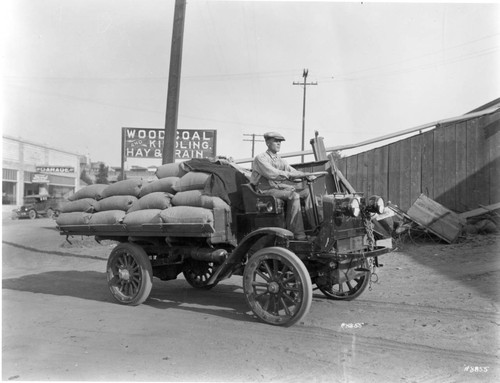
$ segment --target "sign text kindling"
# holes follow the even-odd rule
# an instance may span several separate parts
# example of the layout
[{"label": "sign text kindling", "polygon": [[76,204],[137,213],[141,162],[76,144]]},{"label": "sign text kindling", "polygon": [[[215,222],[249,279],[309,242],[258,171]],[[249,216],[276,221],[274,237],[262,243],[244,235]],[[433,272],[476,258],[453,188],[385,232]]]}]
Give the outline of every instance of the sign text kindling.
[{"label": "sign text kindling", "polygon": [[[165,131],[161,129],[123,128],[124,154],[125,158],[162,158],[163,147],[164,145]],[[195,130],[179,129],[177,132],[177,137],[175,145],[175,159],[181,159],[201,158],[214,157],[216,154],[216,130]]]}]

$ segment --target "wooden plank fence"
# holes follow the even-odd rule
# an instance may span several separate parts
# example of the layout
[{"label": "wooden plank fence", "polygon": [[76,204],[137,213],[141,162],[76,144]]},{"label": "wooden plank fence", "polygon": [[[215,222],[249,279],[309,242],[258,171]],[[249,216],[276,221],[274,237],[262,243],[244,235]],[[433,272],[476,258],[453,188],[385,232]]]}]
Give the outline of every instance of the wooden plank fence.
[{"label": "wooden plank fence", "polygon": [[376,193],[406,211],[417,199],[421,193],[455,212],[463,212],[478,208],[482,205],[488,205],[500,202],[500,110],[496,112],[478,117],[456,121],[439,125],[433,130],[378,148],[341,159],[338,164],[340,170],[357,191],[363,192],[368,196]]}]

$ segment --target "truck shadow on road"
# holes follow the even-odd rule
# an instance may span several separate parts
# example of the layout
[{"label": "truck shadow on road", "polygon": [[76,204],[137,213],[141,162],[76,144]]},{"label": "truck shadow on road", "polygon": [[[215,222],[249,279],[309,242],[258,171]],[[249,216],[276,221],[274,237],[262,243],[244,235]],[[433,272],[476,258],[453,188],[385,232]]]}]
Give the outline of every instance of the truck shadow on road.
[{"label": "truck shadow on road", "polygon": [[158,309],[176,309],[213,315],[235,320],[253,322],[258,321],[251,315],[251,310],[246,302],[244,293],[240,285],[228,283],[220,284],[210,290],[196,289],[192,287],[184,280],[164,281],[155,280],[152,291],[149,298],[144,304]]},{"label": "truck shadow on road", "polygon": [[[165,310],[169,309],[189,311],[236,320],[252,322],[257,321],[249,314],[250,310],[246,303],[242,288],[235,284],[228,283],[220,284],[209,290],[200,290],[193,288],[183,279],[168,281],[167,282],[154,279],[153,288],[149,297],[138,309],[142,306]],[[65,270],[26,275],[21,277],[2,279],[2,289],[60,296],[64,296],[101,302],[122,306],[112,297],[107,285],[105,273],[93,271],[85,271]]]},{"label": "truck shadow on road", "polygon": [[112,302],[112,298],[107,287],[105,274],[93,271],[82,271],[67,270],[63,271],[52,271],[36,274],[31,274],[16,278],[2,279],[2,289],[7,289],[42,294],[46,294],[60,296],[66,296],[103,302]]}]

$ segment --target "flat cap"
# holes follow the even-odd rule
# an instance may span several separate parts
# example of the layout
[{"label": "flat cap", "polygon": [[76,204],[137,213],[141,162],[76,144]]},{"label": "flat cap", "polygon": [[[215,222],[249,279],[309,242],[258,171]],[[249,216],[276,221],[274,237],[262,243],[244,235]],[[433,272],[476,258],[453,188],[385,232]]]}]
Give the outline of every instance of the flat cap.
[{"label": "flat cap", "polygon": [[276,132],[268,132],[264,134],[264,136],[265,140],[272,139],[272,138],[279,141],[285,141],[285,139],[280,133]]}]

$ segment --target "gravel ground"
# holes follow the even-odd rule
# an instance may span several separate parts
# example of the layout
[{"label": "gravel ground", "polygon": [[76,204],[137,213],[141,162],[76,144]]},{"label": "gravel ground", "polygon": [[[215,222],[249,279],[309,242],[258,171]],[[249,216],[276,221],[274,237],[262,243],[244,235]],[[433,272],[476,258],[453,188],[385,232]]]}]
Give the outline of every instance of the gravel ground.
[{"label": "gravel ground", "polygon": [[164,381],[353,382],[500,382],[499,355],[499,235],[471,235],[452,246],[427,239],[399,244],[398,249],[379,258],[384,267],[378,269],[379,282],[353,302],[328,301],[318,290],[314,294],[312,308],[303,321],[289,328],[275,327],[258,322],[247,306],[241,286],[241,277],[232,277],[209,291],[194,290],[181,278],[166,282],[155,280],[150,298],[141,306],[129,307],[115,303],[106,286],[105,264],[114,242],[97,243],[91,238],[70,238],[71,244],[56,232],[54,221],[46,219],[12,221],[4,218],[2,232],[2,321],[2,380]]}]

